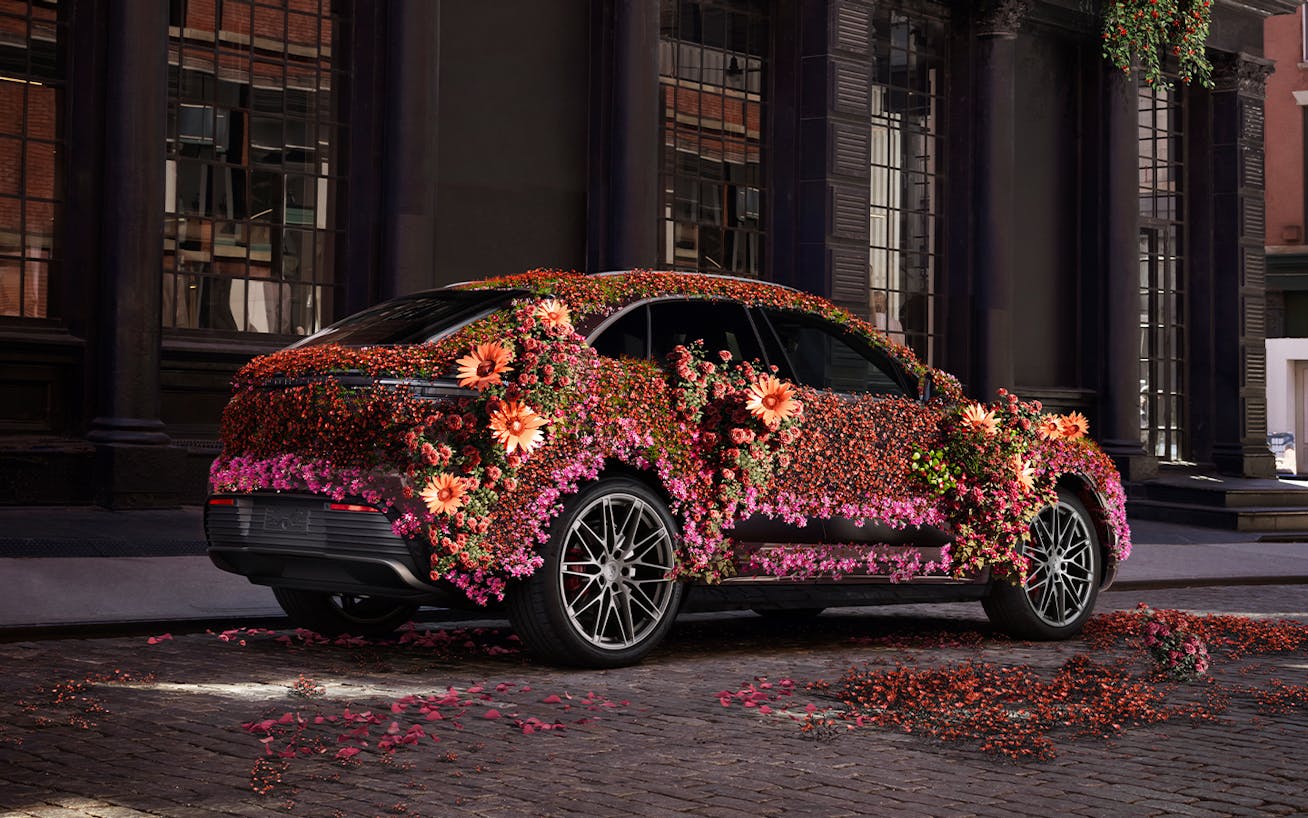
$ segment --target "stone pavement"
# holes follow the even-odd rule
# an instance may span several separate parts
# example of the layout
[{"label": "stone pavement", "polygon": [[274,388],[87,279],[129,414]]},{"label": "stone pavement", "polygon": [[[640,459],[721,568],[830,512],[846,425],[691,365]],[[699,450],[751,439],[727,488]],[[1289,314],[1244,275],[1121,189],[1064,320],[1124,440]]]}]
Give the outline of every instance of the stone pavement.
[{"label": "stone pavement", "polygon": [[[115,512],[94,508],[0,508],[0,575],[6,590],[0,597],[0,634],[27,631],[132,625],[147,627],[166,622],[166,630],[190,623],[193,628],[232,622],[269,623],[282,616],[268,589],[216,569],[204,555],[202,515],[198,506],[175,510]],[[1118,588],[1172,587],[1217,584],[1308,583],[1308,542],[1261,542],[1252,534],[1145,521],[1133,522],[1135,551],[1119,572]]]},{"label": "stone pavement", "polygon": [[[51,640],[0,645],[0,815],[51,818],[238,815],[361,816],[677,815],[1100,816],[1308,815],[1308,711],[1262,714],[1251,694],[1236,692],[1219,720],[1128,727],[1107,740],[1055,731],[1056,759],[1016,762],[977,752],[975,742],[948,743],[885,729],[799,729],[810,703],[820,717],[832,703],[804,683],[837,677],[852,665],[925,667],[969,660],[1028,665],[1047,676],[1074,654],[1089,654],[1085,642],[1015,643],[991,636],[977,604],[832,611],[810,622],[785,624],[746,613],[684,616],[665,644],[640,667],[603,671],[558,670],[524,660],[505,631],[476,625],[442,629],[406,644],[322,645],[271,632]],[[1099,609],[1131,608],[1142,598],[1156,607],[1308,619],[1308,585],[1108,591]],[[1302,650],[1215,664],[1214,674],[1232,690],[1308,684],[1308,658]],[[742,690],[772,690],[768,708],[743,706]],[[1203,686],[1185,686],[1176,695],[1195,697]],[[278,752],[299,747],[305,754],[279,759]]]}]

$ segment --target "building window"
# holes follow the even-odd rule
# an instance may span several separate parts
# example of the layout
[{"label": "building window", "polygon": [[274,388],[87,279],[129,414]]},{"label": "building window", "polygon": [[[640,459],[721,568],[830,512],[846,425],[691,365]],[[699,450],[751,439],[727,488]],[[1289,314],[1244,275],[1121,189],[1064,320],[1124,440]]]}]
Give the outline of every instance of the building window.
[{"label": "building window", "polygon": [[660,66],[663,113],[661,166],[663,263],[672,269],[727,273],[757,278],[762,272],[764,209],[767,205],[763,176],[762,124],[764,120],[769,44],[766,4],[760,0],[664,0],[661,12]]},{"label": "building window", "polygon": [[947,32],[944,20],[878,5],[874,15],[874,81],[871,101],[869,255],[870,310],[874,323],[894,340],[911,347],[923,361],[932,361],[935,353],[934,294],[942,234],[939,211],[941,176],[942,119]]},{"label": "building window", "polygon": [[169,85],[163,321],[165,327],[299,335],[309,334],[331,320],[339,283],[335,254],[339,231],[335,200],[343,172],[344,116],[340,108],[346,21],[331,0],[283,0],[274,3],[245,0],[173,0],[170,6]]},{"label": "building window", "polygon": [[49,283],[59,259],[57,235],[63,205],[65,156],[63,135],[65,74],[62,53],[66,40],[66,25],[59,19],[58,4],[52,0],[0,0],[0,316],[43,318],[47,316]]},{"label": "building window", "polygon": [[1189,453],[1185,419],[1185,363],[1187,343],[1185,315],[1183,99],[1179,90],[1141,86],[1139,93],[1139,133],[1140,143],[1139,196],[1141,212],[1140,255],[1140,293],[1141,347],[1140,351],[1141,439],[1147,452],[1166,461],[1183,461]]},{"label": "building window", "polygon": [[1301,27],[1301,61],[1308,64],[1308,3],[1300,6],[1299,14]]}]

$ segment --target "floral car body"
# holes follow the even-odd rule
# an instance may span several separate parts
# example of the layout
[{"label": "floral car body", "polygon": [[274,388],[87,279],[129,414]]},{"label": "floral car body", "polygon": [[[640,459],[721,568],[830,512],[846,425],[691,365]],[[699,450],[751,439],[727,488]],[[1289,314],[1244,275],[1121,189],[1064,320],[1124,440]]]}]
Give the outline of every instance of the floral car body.
[{"label": "floral car body", "polygon": [[322,631],[392,630],[422,604],[504,605],[527,648],[552,661],[601,666],[636,662],[658,643],[684,605],[812,612],[830,606],[898,601],[981,600],[995,623],[1021,637],[1060,638],[1077,632],[1131,547],[1119,477],[1078,414],[1052,416],[1006,392],[992,405],[965,400],[956,378],[926,366],[866,322],[815,296],[774,285],[725,277],[640,271],[590,276],[545,270],[458,285],[386,302],[241,369],[222,423],[223,452],[213,466],[205,523],[216,565],[271,587],[293,621]]}]

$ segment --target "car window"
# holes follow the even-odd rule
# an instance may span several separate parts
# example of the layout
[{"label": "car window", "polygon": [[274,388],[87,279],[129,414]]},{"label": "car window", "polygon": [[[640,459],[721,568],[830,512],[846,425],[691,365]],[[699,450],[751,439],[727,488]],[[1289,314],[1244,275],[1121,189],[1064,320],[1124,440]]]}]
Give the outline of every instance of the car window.
[{"label": "car window", "polygon": [[678,345],[688,346],[701,338],[707,353],[712,354],[725,349],[737,360],[765,360],[751,321],[743,306],[734,302],[687,300],[657,302],[650,305],[651,341],[651,353],[654,360],[661,361]]},{"label": "car window", "polygon": [[397,298],[377,305],[342,320],[296,343],[296,347],[332,344],[347,346],[363,346],[416,344],[428,341],[467,322],[488,314],[522,293],[517,291],[475,290],[443,290]]},{"label": "car window", "polygon": [[827,321],[806,314],[772,310],[764,311],[797,380],[806,385],[847,393],[863,393],[893,395],[906,394],[894,363],[881,351]]},{"label": "car window", "polygon": [[607,357],[630,357],[642,359],[646,358],[648,353],[648,313],[645,305],[640,305],[620,316],[601,331],[591,342],[592,347],[601,355]]}]

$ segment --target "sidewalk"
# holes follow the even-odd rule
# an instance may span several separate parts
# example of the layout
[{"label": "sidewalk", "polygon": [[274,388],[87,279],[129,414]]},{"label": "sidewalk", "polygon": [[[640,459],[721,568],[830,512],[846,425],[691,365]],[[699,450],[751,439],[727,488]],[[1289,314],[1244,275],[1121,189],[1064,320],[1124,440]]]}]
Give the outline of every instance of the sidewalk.
[{"label": "sidewalk", "polygon": [[[177,510],[113,512],[95,508],[0,508],[0,631],[87,626],[161,625],[272,618],[283,615],[269,589],[215,568],[205,555],[201,508],[189,507]],[[1134,553],[1121,567],[1114,589],[1139,589],[1212,585],[1271,584],[1308,584],[1308,542],[1259,542],[1257,534],[1209,529],[1148,521],[1133,522]]]}]

